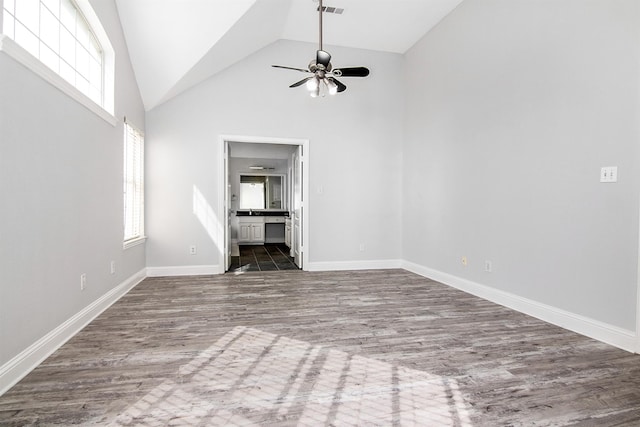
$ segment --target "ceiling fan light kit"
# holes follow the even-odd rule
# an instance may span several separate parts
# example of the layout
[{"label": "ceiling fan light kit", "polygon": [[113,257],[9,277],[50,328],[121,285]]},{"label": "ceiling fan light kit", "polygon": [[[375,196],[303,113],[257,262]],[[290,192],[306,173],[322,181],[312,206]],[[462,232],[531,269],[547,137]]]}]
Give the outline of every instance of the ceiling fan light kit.
[{"label": "ceiling fan light kit", "polygon": [[294,88],[304,84],[312,97],[323,97],[327,94],[332,95],[345,91],[347,87],[335,78],[338,77],[365,77],[369,75],[369,70],[365,67],[350,67],[333,69],[330,61],[332,56],[327,52],[323,50],[323,27],[322,16],[325,9],[322,4],[322,0],[319,0],[318,12],[319,14],[319,48],[316,53],[316,58],[310,62],[308,69],[297,68],[277,65],[272,65],[274,67],[314,74],[288,86]]}]

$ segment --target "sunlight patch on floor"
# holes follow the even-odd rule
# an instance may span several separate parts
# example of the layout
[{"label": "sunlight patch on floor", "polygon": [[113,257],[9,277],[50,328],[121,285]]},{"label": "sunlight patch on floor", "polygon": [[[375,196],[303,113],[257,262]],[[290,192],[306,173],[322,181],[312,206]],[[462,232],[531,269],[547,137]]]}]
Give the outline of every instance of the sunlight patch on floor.
[{"label": "sunlight patch on floor", "polygon": [[114,420],[112,425],[220,425],[241,426],[276,425],[281,424],[307,426],[330,425],[407,425],[470,426],[470,409],[464,400],[455,380],[324,347],[246,327],[236,327],[180,369],[175,378],[163,382],[149,392]]}]

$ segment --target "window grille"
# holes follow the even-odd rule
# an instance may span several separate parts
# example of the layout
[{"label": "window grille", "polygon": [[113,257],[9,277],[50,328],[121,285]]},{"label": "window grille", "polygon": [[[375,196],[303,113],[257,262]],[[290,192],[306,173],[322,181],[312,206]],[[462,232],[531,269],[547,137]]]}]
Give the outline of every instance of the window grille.
[{"label": "window grille", "polygon": [[124,239],[125,243],[135,240],[144,238],[144,135],[137,129],[128,123],[125,123],[124,148]]},{"label": "window grille", "polygon": [[35,57],[100,106],[104,107],[104,53],[96,36],[79,8],[73,0],[3,0],[3,27],[2,32]]}]

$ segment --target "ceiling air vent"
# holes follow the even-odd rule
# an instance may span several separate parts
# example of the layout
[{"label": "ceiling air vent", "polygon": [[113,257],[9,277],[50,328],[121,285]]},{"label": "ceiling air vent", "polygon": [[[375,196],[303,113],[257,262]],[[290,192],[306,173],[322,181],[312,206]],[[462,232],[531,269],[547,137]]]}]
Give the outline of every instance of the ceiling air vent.
[{"label": "ceiling air vent", "polygon": [[[342,14],[344,11],[344,9],[342,8],[331,7],[327,6],[323,6],[322,9],[323,12],[327,13],[338,14]],[[320,6],[316,9],[319,11],[320,10]]]}]

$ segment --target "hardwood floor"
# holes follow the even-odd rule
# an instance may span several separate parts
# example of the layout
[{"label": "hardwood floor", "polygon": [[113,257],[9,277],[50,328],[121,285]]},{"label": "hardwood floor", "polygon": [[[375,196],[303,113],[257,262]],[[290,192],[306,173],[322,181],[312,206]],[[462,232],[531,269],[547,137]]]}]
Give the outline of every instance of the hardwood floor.
[{"label": "hardwood floor", "polygon": [[268,272],[173,278],[148,278],[100,316],[0,399],[0,425],[205,425],[280,426],[355,425],[550,426],[569,425],[602,426],[640,426],[640,357],[545,323],[402,270],[312,273],[296,271]]}]

